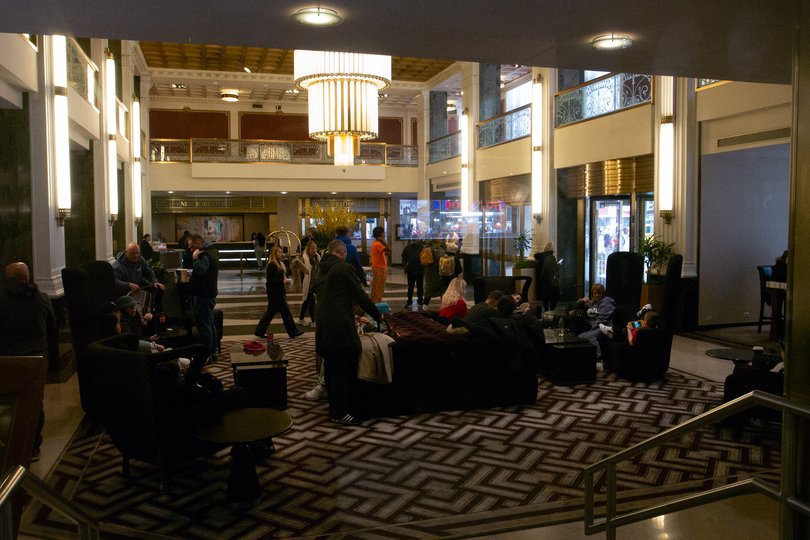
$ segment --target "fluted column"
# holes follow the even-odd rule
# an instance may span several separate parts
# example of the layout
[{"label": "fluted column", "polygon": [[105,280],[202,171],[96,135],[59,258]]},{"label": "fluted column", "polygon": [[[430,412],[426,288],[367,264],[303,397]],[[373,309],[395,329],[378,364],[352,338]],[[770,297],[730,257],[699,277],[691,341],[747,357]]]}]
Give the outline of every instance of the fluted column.
[{"label": "fluted column", "polygon": [[61,276],[61,270],[65,265],[65,243],[64,228],[57,223],[55,134],[54,117],[54,97],[52,40],[51,36],[43,36],[41,52],[38,56],[39,93],[29,92],[31,109],[31,184],[33,280],[45,294],[52,298],[63,296],[64,292]]}]

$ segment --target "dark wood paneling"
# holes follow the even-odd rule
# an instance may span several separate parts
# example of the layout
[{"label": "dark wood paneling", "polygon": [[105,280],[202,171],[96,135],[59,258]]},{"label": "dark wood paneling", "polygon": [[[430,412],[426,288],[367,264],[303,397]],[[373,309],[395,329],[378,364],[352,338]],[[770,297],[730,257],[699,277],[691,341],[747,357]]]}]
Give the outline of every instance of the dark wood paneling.
[{"label": "dark wood paneling", "polygon": [[401,118],[379,118],[379,135],[377,139],[373,139],[372,142],[382,142],[394,145],[401,145],[403,138],[403,127]]},{"label": "dark wood paneling", "polygon": [[246,112],[240,114],[240,139],[276,140],[299,141],[310,140],[308,129],[308,116],[304,115],[268,113],[258,113]]},{"label": "dark wood paneling", "polygon": [[150,137],[156,139],[220,138],[229,139],[229,112],[150,109]]}]

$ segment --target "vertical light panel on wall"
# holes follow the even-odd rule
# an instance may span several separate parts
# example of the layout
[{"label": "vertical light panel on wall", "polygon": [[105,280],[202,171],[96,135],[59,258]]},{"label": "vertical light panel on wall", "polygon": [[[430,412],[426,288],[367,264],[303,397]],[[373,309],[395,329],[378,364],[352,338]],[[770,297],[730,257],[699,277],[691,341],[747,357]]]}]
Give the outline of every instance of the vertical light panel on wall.
[{"label": "vertical light panel on wall", "polygon": [[471,190],[469,174],[469,114],[468,109],[465,108],[462,113],[460,127],[460,146],[461,168],[461,211],[463,215],[471,212]]},{"label": "vertical light panel on wall", "polygon": [[132,167],[133,191],[133,213],[136,223],[141,223],[143,215],[142,183],[141,170],[141,141],[140,118],[140,106],[139,101],[136,97],[132,102],[131,126],[132,132],[130,138],[132,146],[132,154],[133,158]]},{"label": "vertical light panel on wall", "polygon": [[659,77],[659,86],[660,90],[659,99],[660,120],[658,142],[658,188],[656,195],[660,215],[668,225],[673,217],[674,195],[674,138],[673,97],[674,79],[670,76]]},{"label": "vertical light panel on wall", "polygon": [[543,95],[542,78],[538,76],[533,82],[532,91],[532,114],[531,137],[532,146],[531,179],[531,198],[532,212],[535,218],[538,223],[542,221],[542,208],[544,189],[543,152]]},{"label": "vertical light panel on wall", "polygon": [[104,112],[106,119],[108,146],[108,185],[110,220],[111,225],[117,219],[118,211],[118,184],[117,161],[117,142],[116,138],[117,126],[117,108],[115,88],[115,61],[111,52],[107,49],[105,63]]},{"label": "vertical light panel on wall", "polygon": [[56,35],[51,37],[54,96],[54,135],[56,199],[58,212],[57,220],[61,226],[65,219],[70,217],[71,207],[71,183],[69,139],[68,94],[66,37]]}]

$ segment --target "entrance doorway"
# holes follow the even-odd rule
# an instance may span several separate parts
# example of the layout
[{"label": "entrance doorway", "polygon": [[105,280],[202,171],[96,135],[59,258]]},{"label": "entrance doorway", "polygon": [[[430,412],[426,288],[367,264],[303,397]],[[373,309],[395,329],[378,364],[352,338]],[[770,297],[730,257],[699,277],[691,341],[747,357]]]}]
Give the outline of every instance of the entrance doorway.
[{"label": "entrance doorway", "polygon": [[589,271],[589,288],[597,283],[606,284],[606,262],[609,255],[619,251],[628,251],[632,250],[631,239],[631,202],[629,196],[605,198],[590,198],[590,223],[589,242],[590,248],[586,251],[588,258],[586,264]]}]

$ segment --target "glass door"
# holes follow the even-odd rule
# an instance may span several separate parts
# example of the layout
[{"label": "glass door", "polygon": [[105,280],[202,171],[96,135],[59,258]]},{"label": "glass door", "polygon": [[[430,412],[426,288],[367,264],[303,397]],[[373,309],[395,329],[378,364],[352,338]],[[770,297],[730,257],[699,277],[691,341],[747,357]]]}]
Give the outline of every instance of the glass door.
[{"label": "glass door", "polygon": [[609,255],[618,251],[631,251],[631,239],[630,220],[631,210],[630,197],[622,197],[591,199],[590,254],[590,286],[597,283],[606,284],[606,262]]}]

